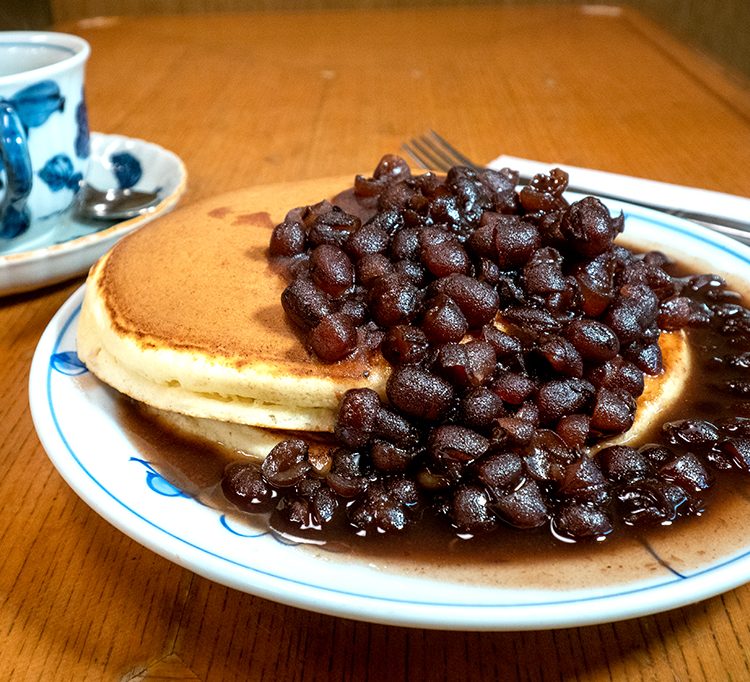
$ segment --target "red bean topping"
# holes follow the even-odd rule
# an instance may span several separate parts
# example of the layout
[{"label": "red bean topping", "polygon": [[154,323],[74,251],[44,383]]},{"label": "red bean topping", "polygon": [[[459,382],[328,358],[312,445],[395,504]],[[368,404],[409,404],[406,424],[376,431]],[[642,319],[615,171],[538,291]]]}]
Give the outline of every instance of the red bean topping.
[{"label": "red bean topping", "polygon": [[625,401],[622,397],[605,388],[600,388],[597,392],[593,411],[591,417],[591,428],[602,433],[620,433],[626,431],[632,424],[634,420],[634,405]]},{"label": "red bean topping", "polygon": [[[496,420],[497,428],[492,437],[497,440],[508,441],[512,444],[517,445],[524,445],[530,442],[536,431],[536,425],[528,420],[517,417],[501,417]],[[505,437],[500,439],[500,434]]]},{"label": "red bean topping", "polygon": [[536,482],[527,479],[521,487],[506,495],[497,498],[493,503],[493,507],[501,518],[510,525],[518,528],[527,529],[535,528],[547,524],[549,513],[544,498]]},{"label": "red bean topping", "polygon": [[376,418],[381,406],[380,400],[376,392],[371,389],[364,388],[348,390],[344,395],[341,402],[335,429],[335,434],[339,441],[349,447],[356,448],[366,445],[370,439],[376,422]]},{"label": "red bean topping", "polygon": [[403,448],[414,448],[418,443],[420,434],[413,424],[412,424],[400,414],[385,407],[381,407],[377,412],[374,424],[374,431],[375,435]]},{"label": "red bean topping", "polygon": [[357,263],[356,268],[356,275],[357,281],[366,287],[370,287],[375,280],[380,277],[394,273],[394,267],[388,257],[380,253],[374,253],[363,256]]},{"label": "red bean topping", "polygon": [[407,416],[432,422],[438,421],[445,415],[450,407],[453,400],[454,394],[450,384],[441,378],[420,368],[407,366],[393,370],[387,383],[387,393],[390,403]]},{"label": "red bean topping", "polygon": [[372,255],[378,253],[384,253],[388,248],[390,240],[388,232],[384,229],[374,224],[367,224],[357,231],[350,234],[343,246],[347,254],[356,261],[361,259],[367,255]]},{"label": "red bean topping", "polygon": [[269,484],[278,488],[284,488],[293,486],[302,481],[306,474],[310,469],[310,465],[307,459],[308,447],[304,441],[299,439],[289,439],[281,442],[272,449],[262,463],[261,470],[264,478]]},{"label": "red bean topping", "polygon": [[451,298],[458,305],[465,317],[469,328],[476,329],[490,322],[494,319],[499,307],[499,296],[492,286],[486,283],[461,274],[452,274],[436,282],[439,289]]},{"label": "red bean topping", "polygon": [[563,218],[561,225],[562,236],[567,239],[570,248],[585,256],[592,258],[602,254],[610,248],[615,237],[623,230],[624,222],[622,214],[615,218],[611,217],[608,210],[597,198],[587,197],[570,206]]},{"label": "red bean topping", "polygon": [[382,327],[388,327],[408,322],[416,315],[420,300],[418,289],[404,276],[395,275],[386,275],[375,280],[369,292],[368,298],[371,312],[375,322]]},{"label": "red bean topping", "polygon": [[595,389],[589,382],[581,379],[569,378],[571,379],[554,380],[544,383],[539,388],[537,396],[537,404],[539,408],[541,420],[546,423],[555,422],[567,414],[575,413],[581,410],[591,398]]},{"label": "red bean topping", "polygon": [[560,418],[555,428],[556,433],[559,435],[568,447],[573,448],[582,449],[586,443],[590,433],[590,416],[586,414],[569,414]]},{"label": "red bean topping", "polygon": [[321,319],[333,313],[333,309],[329,297],[319,290],[311,280],[301,277],[292,281],[282,293],[281,302],[286,313],[296,325],[305,328],[316,326]]},{"label": "red bean topping", "polygon": [[496,498],[508,494],[519,487],[524,480],[525,474],[522,460],[518,454],[509,450],[503,452],[499,452],[486,455],[475,462],[471,466],[471,471],[474,477],[491,491]]},{"label": "red bean topping", "polygon": [[427,358],[429,350],[429,344],[426,336],[422,330],[417,327],[406,325],[397,325],[389,329],[386,333],[381,344],[381,351],[386,360],[392,365],[418,364]]},{"label": "red bean topping", "polygon": [[720,438],[720,433],[717,427],[709,421],[696,419],[686,419],[665,423],[662,427],[668,442],[673,445],[680,444],[684,444],[689,446],[708,447],[715,445]]},{"label": "red bean topping", "polygon": [[580,353],[572,343],[563,337],[556,336],[543,343],[540,347],[540,351],[547,361],[553,371],[559,374],[580,378],[583,376],[583,359]]},{"label": "red bean topping", "polygon": [[614,529],[610,518],[603,510],[597,507],[578,503],[571,503],[560,508],[554,516],[552,524],[553,531],[559,536],[567,539],[576,540],[601,538],[611,533]]},{"label": "red bean topping", "polygon": [[[281,298],[285,313],[306,332],[307,344],[324,363],[344,360],[355,350],[363,359],[378,351],[391,366],[385,405],[372,389],[349,390],[342,398],[335,428],[338,448],[307,450],[294,438],[273,449],[262,468],[245,463],[227,468],[221,489],[241,510],[270,511],[303,528],[318,527],[342,515],[361,535],[399,531],[421,517],[424,502],[430,513],[446,516],[459,535],[491,533],[501,522],[525,529],[547,525],[560,540],[601,540],[619,525],[665,523],[703,510],[703,494],[714,482],[713,470],[750,470],[750,312],[716,275],[672,276],[669,259],[662,253],[635,254],[614,242],[624,225],[623,215],[612,215],[601,201],[591,196],[569,205],[564,194],[569,178],[559,168],[538,176],[517,192],[517,172],[454,167],[443,177],[430,173],[413,177],[403,159],[386,155],[370,177],[356,176],[349,212],[327,201],[291,210],[271,235],[270,253],[290,281]],[[623,445],[606,447],[593,459],[586,455],[587,447],[631,427],[646,375],[662,372],[661,331],[688,329],[699,335],[704,349],[721,336],[726,350],[700,360],[705,375],[720,367],[716,393],[734,397],[734,413],[709,420],[689,417],[666,423],[654,442],[637,449]]]},{"label": "red bean topping", "polygon": [[498,523],[497,518],[491,509],[487,494],[480,486],[462,485],[455,490],[451,501],[450,516],[453,523],[460,533],[479,534],[486,533],[496,528]]},{"label": "red bean topping", "polygon": [[323,202],[316,207],[312,207],[306,221],[310,226],[307,236],[310,243],[315,246],[329,244],[340,246],[344,244],[351,233],[359,229],[361,225],[360,219],[347,213],[337,206],[332,206],[327,202]]},{"label": "red bean topping", "polygon": [[377,440],[373,442],[370,452],[373,464],[378,470],[386,472],[404,472],[415,454],[406,449],[400,448],[393,444],[386,441]]},{"label": "red bean topping", "polygon": [[428,442],[428,450],[435,461],[442,462],[450,460],[463,464],[467,464],[485,453],[489,446],[489,440],[472,430],[461,426],[453,425],[443,425],[432,430]]},{"label": "red bean topping", "polygon": [[286,256],[288,257],[298,255],[304,251],[306,238],[304,227],[298,220],[286,220],[274,228],[270,243],[270,252],[272,256]]},{"label": "red bean topping", "polygon": [[235,462],[228,466],[222,479],[222,490],[227,499],[244,511],[261,513],[269,511],[276,504],[277,491],[265,481],[261,472],[260,466],[253,463]]},{"label": "red bean topping", "polygon": [[312,251],[310,258],[310,275],[312,280],[321,291],[335,298],[341,296],[354,282],[354,272],[351,262],[345,253],[338,247],[326,244],[319,246]]},{"label": "red bean topping", "polygon": [[706,304],[697,302],[685,296],[677,296],[662,302],[659,311],[659,325],[662,330],[676,330],[688,327],[703,326],[709,324],[711,317],[710,310]]},{"label": "red bean topping", "polygon": [[623,521],[629,525],[645,525],[670,522],[676,517],[676,507],[673,496],[665,485],[651,479],[647,479],[623,486],[618,493],[619,512]]},{"label": "red bean topping", "polygon": [[622,445],[616,445],[601,450],[597,456],[598,461],[605,476],[611,481],[617,483],[631,483],[649,476],[651,469],[645,456],[634,448]]},{"label": "red bean topping", "polygon": [[368,533],[379,533],[399,531],[403,530],[409,522],[409,517],[406,505],[381,482],[377,482],[367,488],[363,495],[347,507],[347,513],[350,523],[357,528]]},{"label": "red bean topping", "polygon": [[354,351],[357,345],[357,332],[353,321],[347,314],[336,313],[323,319],[311,330],[308,341],[314,353],[322,360],[326,362],[333,362],[342,359]]},{"label": "red bean topping", "polygon": [[483,430],[491,427],[497,418],[506,414],[502,400],[493,392],[485,387],[478,387],[467,392],[462,398],[460,404],[461,421],[471,428]]},{"label": "red bean topping", "polygon": [[684,490],[690,493],[699,493],[709,488],[712,481],[709,473],[694,453],[686,452],[663,465],[659,470],[658,475],[660,479],[677,485]]},{"label": "red bean topping", "polygon": [[565,336],[580,354],[584,360],[599,363],[612,359],[618,354],[620,346],[617,336],[609,326],[595,320],[575,320],[568,325],[564,331]]},{"label": "red bean topping", "polygon": [[526,263],[534,252],[541,244],[541,239],[538,228],[534,225],[515,216],[507,216],[498,214],[494,222],[496,259],[498,264],[502,269],[520,266]]},{"label": "red bean topping", "polygon": [[750,438],[744,437],[736,437],[727,439],[721,442],[719,446],[720,450],[725,456],[729,458],[733,466],[746,473],[750,473]]},{"label": "red bean topping", "polygon": [[345,499],[352,499],[368,488],[368,480],[362,467],[362,455],[358,452],[340,448],[332,452],[332,467],[325,479],[327,484],[336,494]]},{"label": "red bean topping", "polygon": [[427,337],[434,345],[440,345],[449,342],[456,342],[461,340],[465,335],[468,329],[468,325],[465,317],[456,303],[450,297],[440,294],[427,304],[427,309],[422,317],[421,328]]}]

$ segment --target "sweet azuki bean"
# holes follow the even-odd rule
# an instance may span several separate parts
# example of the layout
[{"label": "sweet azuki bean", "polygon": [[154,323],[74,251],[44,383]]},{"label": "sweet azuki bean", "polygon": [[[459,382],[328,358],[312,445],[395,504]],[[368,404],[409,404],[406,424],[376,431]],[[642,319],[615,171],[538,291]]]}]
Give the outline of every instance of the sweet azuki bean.
[{"label": "sweet azuki bean", "polygon": [[358,339],[355,325],[351,317],[342,313],[335,313],[324,318],[312,329],[308,337],[308,343],[315,354],[325,362],[332,362],[343,359],[356,349]]},{"label": "sweet azuki bean", "polygon": [[280,488],[293,486],[302,481],[310,469],[310,465],[307,459],[308,447],[302,439],[291,439],[283,441],[274,447],[265,458],[261,466],[261,471],[265,480],[271,485]]},{"label": "sweet azuki bean", "polygon": [[498,524],[498,519],[491,509],[486,492],[480,486],[470,485],[461,485],[454,492],[451,502],[451,519],[460,533],[483,534],[495,529]]},{"label": "sweet azuki bean", "polygon": [[281,303],[286,313],[295,324],[303,328],[314,327],[325,317],[333,313],[333,308],[329,297],[318,289],[310,279],[300,277],[292,281],[285,289],[281,297]]},{"label": "sweet azuki bean", "polygon": [[371,313],[375,322],[382,327],[388,327],[408,322],[415,317],[420,301],[420,295],[418,289],[405,277],[394,274],[380,277],[374,281],[369,291],[368,300]]},{"label": "sweet azuki bean", "polygon": [[276,503],[277,493],[264,479],[259,465],[253,463],[235,462],[228,466],[222,479],[222,490],[226,498],[244,511],[261,513],[270,511]]},{"label": "sweet azuki bean", "polygon": [[575,320],[568,325],[563,332],[565,336],[580,354],[584,360],[599,363],[612,359],[619,353],[620,344],[616,334],[610,327],[596,320]]},{"label": "sweet azuki bean", "polygon": [[621,213],[616,219],[611,217],[606,207],[597,199],[593,197],[587,197],[570,206],[563,218],[561,226],[562,236],[567,239],[569,247],[586,256],[592,258],[601,254],[609,249],[615,237],[624,229],[624,219]]},{"label": "sweet azuki bean", "polygon": [[495,393],[485,387],[479,387],[469,391],[463,396],[460,403],[460,413],[462,422],[471,428],[482,429],[489,429],[494,423],[497,418],[506,414],[503,402]]},{"label": "sweet azuki bean", "polygon": [[274,228],[270,244],[270,252],[272,256],[286,256],[288,257],[298,255],[304,251],[306,238],[304,227],[298,220],[286,220]]},{"label": "sweet azuki bean", "polygon": [[597,458],[603,473],[609,480],[615,483],[630,483],[650,476],[651,468],[646,458],[635,448],[623,445],[616,445],[603,449],[598,453]]},{"label": "sweet azuki bean", "polygon": [[417,364],[426,359],[429,351],[429,344],[426,335],[420,328],[409,325],[397,325],[387,330],[381,343],[381,351],[386,360],[392,365]]},{"label": "sweet azuki bean", "polygon": [[466,319],[458,305],[449,296],[439,295],[429,303],[420,325],[422,330],[431,343],[438,345],[451,342],[458,342],[463,338],[468,330],[468,325]]},{"label": "sweet azuki bean", "polygon": [[387,382],[387,393],[390,403],[407,416],[431,422],[436,422],[444,416],[451,406],[454,396],[453,389],[447,381],[423,369],[412,366],[406,366],[393,370]]},{"label": "sweet azuki bean", "polygon": [[499,307],[499,296],[493,287],[485,282],[457,273],[446,276],[435,283],[438,289],[450,297],[458,305],[465,317],[469,328],[476,329],[490,322],[494,319]]},{"label": "sweet azuki bean", "polygon": [[361,389],[351,389],[344,394],[340,404],[335,430],[335,435],[340,442],[349,447],[356,448],[366,445],[370,439],[374,430],[378,413],[381,408],[381,403],[378,395],[373,389],[363,388]]},{"label": "sweet azuki bean", "polygon": [[324,244],[315,248],[310,255],[310,275],[312,280],[321,291],[335,298],[340,296],[354,284],[354,270],[351,262],[345,253],[336,246]]},{"label": "sweet azuki bean", "polygon": [[571,503],[560,508],[556,513],[553,519],[553,528],[555,533],[562,537],[577,540],[588,538],[600,538],[609,534],[614,530],[611,519],[603,510],[597,507],[578,503]]}]

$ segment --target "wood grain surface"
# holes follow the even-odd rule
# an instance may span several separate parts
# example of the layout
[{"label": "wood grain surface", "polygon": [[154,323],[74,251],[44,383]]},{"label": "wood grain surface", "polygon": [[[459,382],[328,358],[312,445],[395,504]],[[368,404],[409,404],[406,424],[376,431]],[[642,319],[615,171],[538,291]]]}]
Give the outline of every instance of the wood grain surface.
[{"label": "wood grain surface", "polygon": [[[438,129],[480,162],[502,153],[591,167],[750,195],[750,91],[745,82],[698,55],[634,13],[569,7],[471,8],[462,9],[280,12],[192,17],[159,17],[85,21],[58,27],[86,37],[94,48],[86,81],[92,130],[140,137],[166,146],[184,158],[190,176],[184,203],[251,184],[371,170],[383,153],[397,151],[401,141],[430,128]],[[750,588],[744,587],[695,605],[650,617],[586,628],[514,633],[467,633],[399,628],[355,622],[289,608],[214,584],[153,554],[111,527],[76,497],[49,463],[34,432],[27,404],[28,369],[37,340],[53,314],[82,281],[0,300],[0,511],[0,680],[572,680],[740,680],[750,678]]]},{"label": "wood grain surface", "polygon": [[[55,21],[67,21],[93,16],[195,13],[259,10],[324,9],[355,7],[372,9],[405,5],[427,7],[456,4],[454,0],[380,0],[48,0],[31,4],[16,0],[6,0],[6,17],[0,11],[0,22],[13,16],[27,17],[25,26],[37,26],[51,15]],[[745,73],[750,75],[750,43],[747,39],[747,27],[750,20],[750,4],[745,0],[722,0],[718,2],[706,2],[702,0],[600,0],[599,5],[624,5],[636,8],[655,19],[672,32]],[[560,0],[492,0],[494,5],[525,4],[559,4]],[[487,0],[463,0],[461,4],[487,4]]]}]

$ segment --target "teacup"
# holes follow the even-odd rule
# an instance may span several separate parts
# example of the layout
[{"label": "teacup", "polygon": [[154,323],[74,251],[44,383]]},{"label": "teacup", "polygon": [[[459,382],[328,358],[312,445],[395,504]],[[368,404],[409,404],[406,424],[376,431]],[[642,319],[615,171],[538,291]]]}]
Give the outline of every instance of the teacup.
[{"label": "teacup", "polygon": [[32,245],[54,226],[54,217],[70,207],[85,177],[89,156],[89,127],[84,92],[84,68],[90,52],[89,44],[78,36],[51,32],[20,31],[16,32],[0,32],[0,252],[21,243]]}]

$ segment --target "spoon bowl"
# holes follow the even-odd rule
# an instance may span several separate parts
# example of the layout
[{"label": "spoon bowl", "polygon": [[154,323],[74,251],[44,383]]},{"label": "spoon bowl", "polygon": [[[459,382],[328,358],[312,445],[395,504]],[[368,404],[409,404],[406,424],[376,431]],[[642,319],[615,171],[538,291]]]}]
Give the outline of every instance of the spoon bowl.
[{"label": "spoon bowl", "polygon": [[131,188],[113,188],[105,190],[100,190],[85,184],[78,192],[74,208],[75,214],[82,218],[97,220],[126,220],[155,210],[160,200],[158,193],[135,190]]}]

